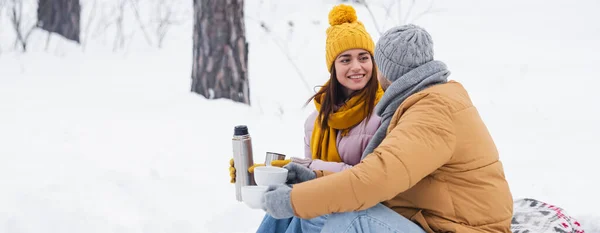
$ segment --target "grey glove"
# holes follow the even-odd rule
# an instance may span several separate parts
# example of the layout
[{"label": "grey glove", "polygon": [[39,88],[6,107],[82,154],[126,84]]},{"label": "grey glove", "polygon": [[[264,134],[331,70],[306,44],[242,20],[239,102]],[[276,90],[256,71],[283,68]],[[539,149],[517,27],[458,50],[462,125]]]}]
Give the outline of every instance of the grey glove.
[{"label": "grey glove", "polygon": [[286,185],[274,185],[269,187],[267,191],[264,195],[263,202],[263,210],[264,210],[275,219],[283,219],[290,218],[294,216],[294,211],[292,207],[291,202],[290,195],[292,188]]},{"label": "grey glove", "polygon": [[316,173],[310,169],[299,164],[292,162],[290,162],[290,163],[283,167],[284,168],[288,170],[287,180],[287,184],[294,184],[301,183],[306,181],[311,180],[316,178]]}]

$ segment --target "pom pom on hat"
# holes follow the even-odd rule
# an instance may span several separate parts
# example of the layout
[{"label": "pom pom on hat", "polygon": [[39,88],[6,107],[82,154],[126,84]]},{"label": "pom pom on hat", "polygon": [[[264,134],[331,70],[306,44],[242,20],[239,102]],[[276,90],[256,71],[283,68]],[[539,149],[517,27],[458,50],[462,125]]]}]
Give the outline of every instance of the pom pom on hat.
[{"label": "pom pom on hat", "polygon": [[336,25],[340,25],[344,23],[353,23],[357,21],[357,15],[355,10],[352,6],[341,4],[339,5],[334,7],[330,12],[328,17],[329,19],[329,24],[332,26]]},{"label": "pom pom on hat", "polygon": [[340,4],[331,9],[328,16],[330,25],[326,32],[327,36],[326,43],[326,57],[327,69],[331,72],[333,63],[336,57],[343,52],[350,49],[363,49],[367,51],[373,56],[375,45],[371,37],[364,27],[364,25],[358,20],[356,11],[352,6],[348,5]]}]

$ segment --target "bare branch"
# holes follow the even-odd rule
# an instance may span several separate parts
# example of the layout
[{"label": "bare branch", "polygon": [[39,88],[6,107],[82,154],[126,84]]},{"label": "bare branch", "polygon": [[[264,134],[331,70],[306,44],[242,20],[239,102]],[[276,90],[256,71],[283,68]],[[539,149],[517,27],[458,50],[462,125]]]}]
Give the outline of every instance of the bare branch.
[{"label": "bare branch", "polygon": [[24,40],[26,44],[27,42],[28,41],[30,36],[31,36],[31,34],[36,27],[37,29],[37,25],[32,25],[26,32],[25,37],[24,35]]},{"label": "bare branch", "polygon": [[17,1],[16,0],[12,0],[13,3],[12,8],[10,12],[10,19],[16,34],[16,37],[15,46],[17,46],[19,41],[23,41],[21,39],[21,33],[20,28],[21,18],[19,13],[18,15],[18,10],[19,12],[21,11],[17,9],[18,7]]},{"label": "bare branch", "polygon": [[402,16],[402,0],[397,0],[398,4],[398,20],[400,21],[399,24],[402,25],[403,25]]},{"label": "bare branch", "polygon": [[408,23],[409,21],[408,22],[411,13],[412,13],[413,10],[415,5],[415,0],[412,0],[410,3],[410,5],[406,14],[404,18],[400,23],[402,24],[400,25]]},{"label": "bare branch", "polygon": [[137,22],[138,21],[140,28],[141,29],[148,44],[148,45],[152,45],[152,41],[149,36],[147,32],[144,24],[141,19],[139,12],[138,0],[128,0],[131,2],[131,6],[134,11]]},{"label": "bare branch", "polygon": [[[3,9],[6,4],[6,0],[0,0],[0,16],[2,15]],[[0,18],[1,20],[1,17]]]},{"label": "bare branch", "polygon": [[82,49],[85,51],[86,46],[88,42],[89,35],[91,30],[91,26],[96,14],[97,6],[97,0],[94,0],[92,5],[90,14],[87,19],[86,25],[84,31],[85,29],[85,33],[83,36],[82,45]]},{"label": "bare branch", "polygon": [[12,8],[10,13],[10,19],[16,34],[15,47],[17,47],[19,43],[24,53],[27,49],[27,40],[32,31],[35,26],[35,25],[29,30],[26,33],[26,35],[23,34],[22,25],[22,16],[23,4],[21,0],[12,0]]},{"label": "bare branch", "polygon": [[376,28],[378,33],[379,33],[380,36],[381,34],[381,30],[379,26],[378,25],[373,12],[371,10],[369,6],[369,5],[366,0],[363,0],[362,2],[365,7],[368,11],[371,17],[375,27]]},{"label": "bare branch", "polygon": [[429,14],[433,14],[438,12],[442,12],[444,10],[439,9],[435,9],[433,8],[434,2],[436,0],[431,0],[430,3],[430,4],[427,9],[422,12],[419,13],[416,17],[411,20],[411,22],[413,22],[417,20],[423,16]]},{"label": "bare branch", "polygon": [[48,31],[47,34],[47,36],[45,46],[45,51],[49,51],[48,50],[50,43],[52,33]]},{"label": "bare branch", "polygon": [[126,2],[125,1],[121,1],[120,5],[118,7],[118,14],[116,19],[115,20],[116,32],[115,39],[113,43],[113,51],[117,51],[120,47],[122,49],[125,43],[123,27],[124,14],[124,10]]},{"label": "bare branch", "polygon": [[155,32],[157,39],[157,44],[158,48],[162,48],[163,41],[169,29],[172,25],[181,24],[184,20],[176,20],[174,16],[178,15],[174,10],[171,4],[166,3],[165,0],[158,0],[158,2],[155,9],[156,13],[155,20],[153,20],[156,24]]},{"label": "bare branch", "polygon": [[[117,24],[119,19],[123,13],[121,9],[123,7],[117,7],[107,4],[100,0],[100,7],[98,7],[100,10],[100,16],[98,17],[98,21],[97,25],[94,29],[92,36],[93,38],[97,38],[103,35],[113,24],[116,28],[117,34],[119,34]],[[124,4],[124,1],[121,1],[120,5]],[[102,38],[106,41],[106,37]],[[109,5],[108,7],[105,6]]]},{"label": "bare branch", "polygon": [[283,46],[278,41],[278,40],[275,35],[271,34],[269,30],[268,31],[268,26],[263,22],[261,22],[261,26],[265,31],[271,38],[286,57],[286,58],[291,64],[294,68],[296,72],[299,76],[305,87],[309,92],[310,93],[312,93],[312,89],[306,80],[305,76],[303,74],[300,69],[294,61],[289,52],[285,50]]},{"label": "bare branch", "polygon": [[[394,4],[396,4],[396,1],[394,1],[389,5],[385,6],[385,5],[383,6],[385,10],[385,20],[386,20],[390,19],[391,15],[390,17],[390,12]],[[394,21],[393,18],[392,21]]]},{"label": "bare branch", "polygon": [[[2,25],[2,18],[3,20],[2,16],[4,5],[6,5],[6,4],[5,0],[0,0],[0,25]],[[2,53],[2,50],[1,45],[3,44],[0,44],[0,53]],[[1,34],[1,29],[0,32]]]}]

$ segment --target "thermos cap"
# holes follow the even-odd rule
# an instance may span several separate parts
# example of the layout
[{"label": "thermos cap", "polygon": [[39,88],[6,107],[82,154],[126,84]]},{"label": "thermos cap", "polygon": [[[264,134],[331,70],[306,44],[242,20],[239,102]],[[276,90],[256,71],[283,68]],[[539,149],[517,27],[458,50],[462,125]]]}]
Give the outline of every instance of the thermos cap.
[{"label": "thermos cap", "polygon": [[247,135],[250,133],[248,133],[248,129],[246,125],[237,125],[239,126],[235,126],[234,131],[234,136],[238,136]]}]

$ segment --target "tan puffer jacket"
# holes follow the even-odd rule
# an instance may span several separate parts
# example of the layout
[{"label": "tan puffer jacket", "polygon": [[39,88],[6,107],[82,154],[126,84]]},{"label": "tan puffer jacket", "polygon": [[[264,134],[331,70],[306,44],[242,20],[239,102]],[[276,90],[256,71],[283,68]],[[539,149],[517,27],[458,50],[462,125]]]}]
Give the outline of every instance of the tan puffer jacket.
[{"label": "tan puffer jacket", "polygon": [[508,186],[495,144],[466,91],[460,83],[451,82],[434,86],[412,95],[401,104],[391,120],[386,137],[379,146],[360,163],[350,169],[336,173],[318,172],[320,178],[295,185],[291,193],[292,205],[297,216],[304,218],[311,218],[326,214],[367,209],[381,202],[398,213],[419,224],[428,232],[509,232],[513,208],[512,196]]}]

